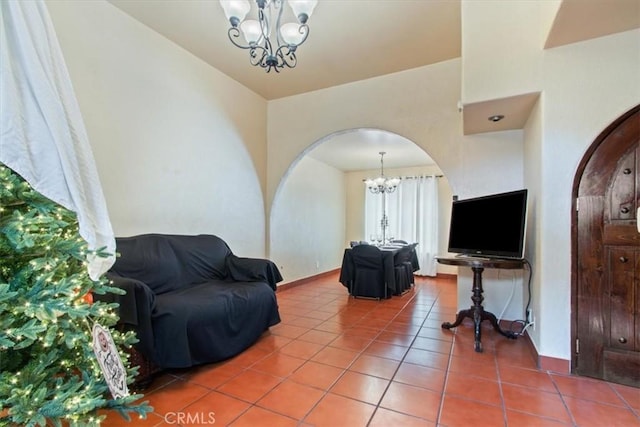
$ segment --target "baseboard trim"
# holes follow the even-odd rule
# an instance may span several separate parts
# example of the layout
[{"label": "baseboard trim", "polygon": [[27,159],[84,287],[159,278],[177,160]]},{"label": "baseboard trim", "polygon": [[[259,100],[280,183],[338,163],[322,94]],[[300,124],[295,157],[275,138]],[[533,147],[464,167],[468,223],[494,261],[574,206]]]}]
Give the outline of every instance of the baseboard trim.
[{"label": "baseboard trim", "polygon": [[544,371],[549,371],[564,374],[570,374],[571,372],[570,360],[539,355],[537,350],[527,330],[525,332],[524,337],[528,345],[530,351],[538,369]]},{"label": "baseboard trim", "polygon": [[564,374],[571,374],[570,361],[563,359],[544,356],[539,356],[539,360],[538,364],[540,370],[554,372]]},{"label": "baseboard trim", "polygon": [[457,274],[447,273],[437,273],[436,276],[436,278],[440,278],[450,280],[457,279]]},{"label": "baseboard trim", "polygon": [[341,269],[339,268],[335,269],[324,272],[311,276],[299,279],[286,283],[277,286],[277,290],[285,290],[300,286],[320,279],[326,278],[333,275],[337,275]]}]

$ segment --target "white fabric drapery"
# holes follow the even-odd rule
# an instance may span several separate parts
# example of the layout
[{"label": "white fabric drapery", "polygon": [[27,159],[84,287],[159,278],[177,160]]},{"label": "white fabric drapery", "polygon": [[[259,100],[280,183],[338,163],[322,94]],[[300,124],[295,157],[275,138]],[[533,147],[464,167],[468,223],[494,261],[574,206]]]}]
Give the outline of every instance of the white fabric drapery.
[{"label": "white fabric drapery", "polygon": [[[115,254],[115,241],[96,167],[86,131],[59,44],[47,8],[42,0],[25,1],[11,0],[1,0],[0,5],[0,112],[0,161],[19,174],[37,191],[53,201],[75,212],[79,221],[80,234],[87,242],[90,250],[105,248],[110,254]],[[90,277],[95,280],[113,264],[115,256],[104,258],[92,256],[87,260]]]},{"label": "white fabric drapery", "polygon": [[418,242],[416,249],[420,267],[416,274],[435,277],[437,268],[435,257],[438,251],[438,185],[436,176],[425,176],[408,179],[404,179],[395,192],[383,196],[379,194],[372,194],[365,186],[365,240],[382,235],[381,224],[384,203],[389,226],[386,233],[386,237],[404,240],[408,242]]}]

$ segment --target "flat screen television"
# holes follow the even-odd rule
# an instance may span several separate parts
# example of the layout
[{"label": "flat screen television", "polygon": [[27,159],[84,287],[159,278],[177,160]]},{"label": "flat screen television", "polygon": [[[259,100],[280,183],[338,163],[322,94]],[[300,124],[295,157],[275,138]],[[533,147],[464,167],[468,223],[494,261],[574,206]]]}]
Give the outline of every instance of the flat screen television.
[{"label": "flat screen television", "polygon": [[504,258],[524,258],[524,251],[527,213],[527,189],[495,194],[461,200],[455,200],[452,205],[451,217],[448,247],[449,252],[463,255]]}]

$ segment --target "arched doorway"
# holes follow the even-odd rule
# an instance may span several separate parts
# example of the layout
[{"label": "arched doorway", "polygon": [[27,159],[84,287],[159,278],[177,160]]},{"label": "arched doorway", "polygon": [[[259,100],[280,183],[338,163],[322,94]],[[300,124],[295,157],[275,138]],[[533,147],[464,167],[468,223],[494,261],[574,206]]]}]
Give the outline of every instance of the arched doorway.
[{"label": "arched doorway", "polygon": [[639,387],[640,383],[640,231],[638,227],[638,209],[640,205],[640,106],[636,106],[613,123],[598,136],[582,159],[575,177],[573,189],[575,214],[572,218],[572,337],[572,373]]},{"label": "arched doorway", "polygon": [[[300,153],[284,175],[275,193],[269,217],[269,257],[278,264],[286,282],[301,280],[339,268],[344,250],[350,240],[363,240],[364,193],[362,179],[371,174],[370,170],[379,170],[380,158],[378,152],[382,150],[390,153],[385,159],[385,170],[396,158],[403,157],[405,164],[396,167],[421,167],[424,173],[442,173],[435,164],[431,164],[435,171],[431,172],[418,157],[419,153],[432,162],[428,155],[416,143],[390,131],[372,128],[355,128],[331,133],[317,140]],[[447,180],[441,180],[446,187],[442,194],[447,203],[443,208],[450,209],[451,192]],[[413,150],[407,154],[402,145],[406,145]],[[363,162],[363,157],[371,157],[369,162]],[[447,219],[449,214],[445,212],[440,216]]]}]

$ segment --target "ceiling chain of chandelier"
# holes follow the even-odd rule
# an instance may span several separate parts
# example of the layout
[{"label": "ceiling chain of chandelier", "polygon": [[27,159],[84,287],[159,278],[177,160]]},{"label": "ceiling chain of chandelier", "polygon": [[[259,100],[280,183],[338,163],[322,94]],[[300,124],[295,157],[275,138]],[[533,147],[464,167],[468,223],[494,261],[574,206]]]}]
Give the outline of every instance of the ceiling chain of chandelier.
[{"label": "ceiling chain of chandelier", "polygon": [[375,194],[384,193],[390,193],[394,192],[401,181],[401,178],[397,177],[387,178],[384,174],[384,169],[383,158],[386,152],[379,152],[381,159],[380,161],[381,165],[380,172],[380,176],[376,178],[372,179],[366,179],[364,182],[367,187],[371,192]]},{"label": "ceiling chain of chandelier", "polygon": [[[293,68],[297,65],[296,48],[306,41],[309,33],[307,22],[317,4],[317,0],[253,0],[257,7],[257,19],[244,19],[251,10],[250,0],[219,0],[224,12],[231,25],[228,31],[229,38],[234,45],[240,48],[249,50],[251,65],[263,67],[268,72],[273,69],[278,73],[283,67]],[[298,22],[291,22],[281,23],[284,3],[288,3]],[[240,38],[241,33],[244,37],[246,44]]]}]

